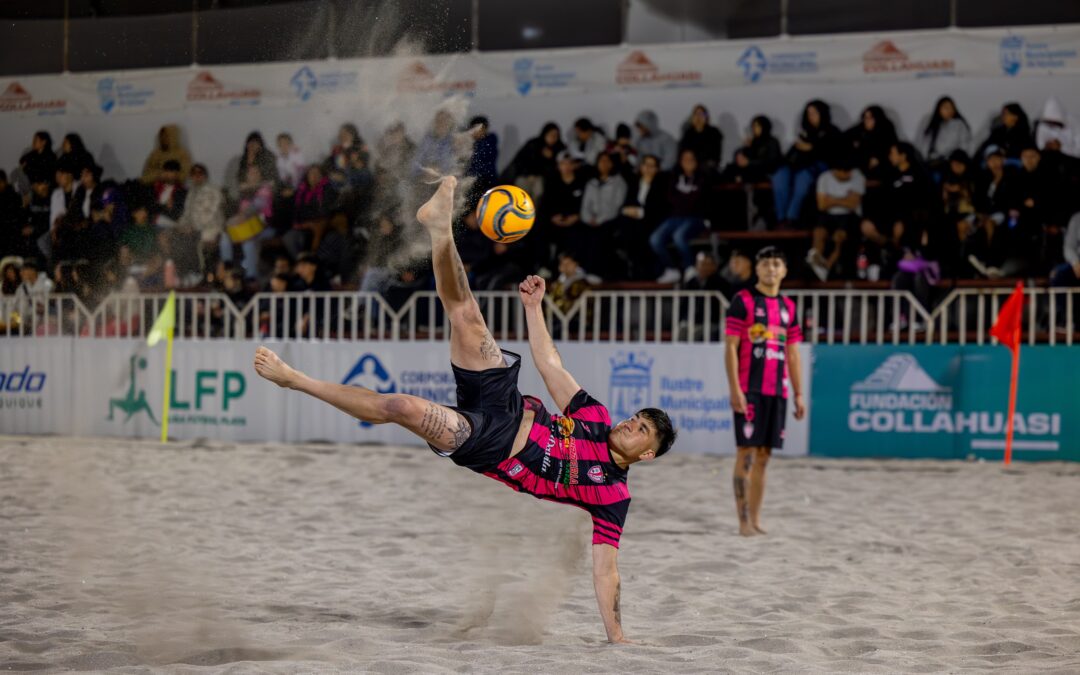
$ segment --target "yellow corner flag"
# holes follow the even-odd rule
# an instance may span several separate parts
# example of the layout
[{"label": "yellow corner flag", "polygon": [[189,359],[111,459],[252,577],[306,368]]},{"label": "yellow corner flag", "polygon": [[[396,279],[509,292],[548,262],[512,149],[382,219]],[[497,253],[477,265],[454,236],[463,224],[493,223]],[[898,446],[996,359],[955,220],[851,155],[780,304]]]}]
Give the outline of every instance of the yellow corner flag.
[{"label": "yellow corner flag", "polygon": [[153,348],[163,337],[167,340],[165,366],[161,442],[166,444],[169,418],[172,352],[176,310],[175,309],[175,291],[170,291],[165,304],[155,321],[147,337],[147,345]]}]

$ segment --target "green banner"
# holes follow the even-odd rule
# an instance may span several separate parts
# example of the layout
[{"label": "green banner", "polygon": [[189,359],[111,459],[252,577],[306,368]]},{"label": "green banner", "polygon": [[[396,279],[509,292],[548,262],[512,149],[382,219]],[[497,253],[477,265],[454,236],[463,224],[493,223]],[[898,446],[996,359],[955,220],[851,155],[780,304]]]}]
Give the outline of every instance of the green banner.
[{"label": "green banner", "polygon": [[[814,348],[810,454],[821,456],[963,459],[970,458],[1002,459],[1004,453],[1011,354],[1001,346],[859,346],[819,345]],[[1076,391],[1080,369],[1080,348],[1038,346],[1021,349],[1013,454],[1014,459],[1032,461],[1065,460],[1080,461],[1080,398]]]}]

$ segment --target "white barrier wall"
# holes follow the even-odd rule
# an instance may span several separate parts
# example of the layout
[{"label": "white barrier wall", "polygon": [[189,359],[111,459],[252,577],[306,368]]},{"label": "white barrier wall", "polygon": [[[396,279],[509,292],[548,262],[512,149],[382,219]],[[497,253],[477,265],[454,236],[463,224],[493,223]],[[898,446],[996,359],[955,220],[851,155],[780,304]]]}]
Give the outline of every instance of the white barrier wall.
[{"label": "white barrier wall", "polygon": [[[138,340],[53,339],[7,340],[0,354],[0,371],[6,382],[0,393],[0,433],[42,433],[150,438],[159,437],[163,398],[164,346],[150,349]],[[296,393],[283,391],[257,377],[251,365],[255,341],[176,342],[169,435],[179,439],[208,438],[237,441],[332,442],[417,444],[417,438],[393,425],[365,426],[333,408]],[[666,408],[679,431],[678,452],[734,454],[734,435],[721,345],[620,345],[564,343],[559,345],[565,364],[584,388],[608,406],[614,419],[622,419],[643,406]],[[450,406],[457,401],[447,345],[440,343],[328,343],[300,342],[275,345],[282,357],[316,378],[368,387],[376,391],[409,393]],[[507,343],[502,347],[523,354],[519,389],[544,399],[554,409],[531,362],[526,343]],[[808,454],[808,418],[796,423],[789,413],[785,455]],[[804,380],[809,400],[810,346],[804,346]]]},{"label": "white barrier wall", "polygon": [[[611,130],[618,121],[629,121],[644,107],[658,111],[663,127],[676,134],[695,102],[708,105],[725,136],[728,156],[755,114],[770,113],[784,143],[791,141],[804,102],[819,97],[834,105],[838,125],[850,125],[865,105],[879,103],[900,123],[901,136],[913,138],[924,125],[935,99],[949,93],[967,115],[976,138],[985,137],[991,116],[1007,100],[1018,100],[1035,119],[1052,94],[1074,112],[1080,112],[1080,26],[841,35],[676,45],[514,52],[186,68],[0,79],[0,142],[6,162],[13,162],[38,128],[50,131],[56,139],[68,131],[79,131],[109,176],[120,179],[138,176],[162,123],[181,124],[192,156],[208,165],[217,181],[240,153],[246,132],[259,128],[270,141],[279,131],[290,131],[311,160],[326,155],[340,123],[356,121],[370,143],[394,119],[402,119],[417,140],[430,122],[433,107],[452,96],[473,113],[487,113],[502,139],[502,164],[550,118],[567,127],[578,115],[588,115]],[[572,94],[572,104],[556,98]]]}]

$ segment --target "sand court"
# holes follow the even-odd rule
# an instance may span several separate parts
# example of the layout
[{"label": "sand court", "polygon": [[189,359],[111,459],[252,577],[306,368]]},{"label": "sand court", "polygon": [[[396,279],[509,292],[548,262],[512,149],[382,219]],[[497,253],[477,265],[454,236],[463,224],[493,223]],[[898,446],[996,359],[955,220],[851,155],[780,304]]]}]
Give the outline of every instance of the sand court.
[{"label": "sand court", "polygon": [[953,462],[778,460],[773,463],[763,517],[768,537],[737,537],[728,458],[674,454],[631,471],[632,503],[621,550],[624,628],[635,646],[608,646],[596,610],[589,570],[589,518],[577,509],[536,500],[440,460],[423,447],[239,445],[216,442],[155,443],[105,439],[0,437],[0,670],[83,670],[124,672],[944,672],[989,670],[1074,673],[1080,669],[1079,467],[1067,463],[1021,464],[1006,472],[998,465]]}]

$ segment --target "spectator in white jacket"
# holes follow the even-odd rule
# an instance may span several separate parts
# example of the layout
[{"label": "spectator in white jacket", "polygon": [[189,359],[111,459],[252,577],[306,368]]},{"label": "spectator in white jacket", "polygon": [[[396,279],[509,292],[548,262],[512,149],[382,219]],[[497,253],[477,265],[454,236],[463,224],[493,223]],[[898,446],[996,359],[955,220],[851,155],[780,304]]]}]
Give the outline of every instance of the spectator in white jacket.
[{"label": "spectator in white jacket", "polygon": [[1068,114],[1062,105],[1054,96],[1046,101],[1042,114],[1035,124],[1035,137],[1036,145],[1039,150],[1047,150],[1058,151],[1070,157],[1080,157],[1080,126],[1075,119]]},{"label": "spectator in white jacket", "polygon": [[207,251],[216,253],[225,224],[224,205],[224,195],[221,188],[209,183],[208,171],[203,164],[194,164],[190,172],[191,188],[187,196],[183,213],[179,221],[181,227],[199,232],[199,260],[204,274],[207,269]]},{"label": "spectator in white jacket", "polygon": [[611,154],[604,153],[599,156],[596,165],[597,175],[586,184],[581,207],[581,229],[579,239],[578,260],[590,271],[601,276],[610,275],[611,254],[610,245],[614,227],[626,198],[627,184],[617,167],[614,158]]},{"label": "spectator in white jacket", "polygon": [[300,148],[296,146],[290,134],[282,132],[276,137],[278,152],[276,159],[276,166],[281,180],[284,185],[295,190],[303,180],[307,167],[307,162]]}]

